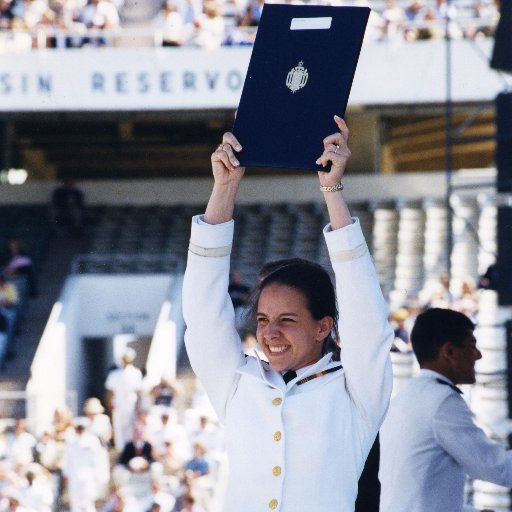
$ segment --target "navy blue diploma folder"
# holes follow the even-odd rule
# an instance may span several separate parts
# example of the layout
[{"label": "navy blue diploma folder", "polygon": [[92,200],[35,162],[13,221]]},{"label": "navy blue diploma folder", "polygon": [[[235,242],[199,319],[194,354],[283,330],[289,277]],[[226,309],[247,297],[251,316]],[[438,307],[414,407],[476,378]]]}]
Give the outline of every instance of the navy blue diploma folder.
[{"label": "navy blue diploma folder", "polygon": [[244,148],[237,156],[243,166],[287,168],[292,169],[317,170],[322,168],[314,163],[323,151],[323,138],[337,130],[333,118],[334,114],[344,116],[370,10],[365,7],[342,7],[277,4],[265,4],[262,14],[233,128],[233,132]]}]

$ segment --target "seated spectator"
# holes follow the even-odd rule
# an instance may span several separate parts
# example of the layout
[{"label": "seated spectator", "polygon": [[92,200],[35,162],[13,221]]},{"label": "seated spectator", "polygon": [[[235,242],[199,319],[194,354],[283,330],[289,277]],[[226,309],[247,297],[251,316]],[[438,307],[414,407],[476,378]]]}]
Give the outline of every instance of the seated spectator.
[{"label": "seated spectator", "polygon": [[0,370],[3,370],[5,367],[5,361],[7,352],[8,340],[8,321],[6,317],[0,309]]},{"label": "seated spectator", "polygon": [[34,448],[35,455],[34,457],[37,462],[47,470],[54,473],[59,472],[61,460],[61,447],[55,438],[54,434],[49,430],[45,430],[42,434]]},{"label": "seated spectator", "polygon": [[108,41],[105,34],[93,35],[103,31],[110,31],[118,29],[120,25],[120,18],[116,6],[109,0],[87,0],[87,3],[80,13],[78,21],[85,25],[89,32],[87,36],[83,39],[82,44],[86,45],[101,46],[106,46]]},{"label": "seated spectator", "polygon": [[126,493],[119,488],[114,488],[110,496],[105,504],[103,508],[103,512],[121,512],[136,511],[138,512],[136,500],[133,498],[126,495]]},{"label": "seated spectator", "polygon": [[14,10],[15,2],[12,0],[0,0],[0,30],[7,30],[12,28],[12,24],[15,17]]},{"label": "seated spectator", "polygon": [[33,297],[37,296],[37,290],[34,266],[33,261],[27,253],[23,243],[19,240],[15,238],[12,238],[7,241],[7,260],[5,265],[2,270],[4,277],[8,279],[15,279],[22,278],[26,279],[29,295]]},{"label": "seated spectator", "polygon": [[446,36],[446,23],[448,23],[449,36],[453,39],[461,39],[463,36],[463,32],[458,23],[457,20],[458,13],[456,5],[451,1],[449,5],[446,0],[435,0],[434,6],[428,9],[429,19],[431,24],[432,38],[441,38]]},{"label": "seated spectator", "polygon": [[418,315],[424,311],[426,307],[420,300],[419,296],[415,294],[409,296],[406,302],[405,306],[408,312],[408,316],[404,323],[405,328],[408,333],[411,333],[414,323]]},{"label": "seated spectator", "polygon": [[161,31],[162,37],[161,45],[165,47],[176,47],[184,44],[186,37],[185,23],[182,14],[178,11],[177,0],[165,0],[154,22],[154,27]]},{"label": "seated spectator", "polygon": [[52,18],[53,13],[49,8],[48,3],[44,0],[25,0],[22,4],[22,13],[20,13],[22,17],[24,26],[28,30],[34,30],[40,25],[48,21],[48,18]]},{"label": "seated spectator", "polygon": [[150,465],[154,462],[152,445],[144,439],[141,430],[135,430],[131,440],[126,443],[119,458],[119,463],[131,472],[138,473],[147,471],[150,469]]},{"label": "seated spectator", "polygon": [[83,234],[85,209],[84,204],[84,193],[78,188],[77,188],[72,180],[67,179],[62,182],[61,186],[57,187],[53,192],[52,197],[53,220],[56,228],[62,226],[67,232],[73,236],[78,237]]},{"label": "seated spectator", "polygon": [[264,4],[264,0],[250,0],[244,15],[239,23],[240,26],[251,27],[257,27],[259,24]]},{"label": "seated spectator", "polygon": [[203,5],[203,13],[194,21],[195,32],[192,37],[191,44],[198,46],[204,49],[211,50],[220,48],[224,41],[225,37],[225,25],[224,20],[221,14],[217,0],[204,0]]},{"label": "seated spectator", "polygon": [[405,326],[405,323],[410,315],[406,308],[399,308],[390,315],[390,320],[393,326],[395,338],[390,351],[401,352],[411,352],[412,348],[409,337],[409,333]]},{"label": "seated spectator", "polygon": [[453,301],[453,295],[450,288],[451,285],[450,280],[450,276],[448,272],[442,272],[439,277],[438,282],[433,285],[431,291],[430,289],[430,294],[427,298],[428,306],[431,308],[437,307],[438,308],[451,308]]},{"label": "seated spectator", "polygon": [[[22,479],[10,466],[8,459],[2,459],[0,462],[0,498],[6,498],[0,501],[7,502],[7,497],[16,494],[18,489],[22,483]],[[3,506],[6,503],[2,503]]]},{"label": "seated spectator", "polygon": [[169,421],[170,417],[169,409],[162,409],[159,418],[155,422],[149,434],[155,457],[159,457],[166,452],[165,442],[172,437],[173,424]]},{"label": "seated spectator", "polygon": [[435,0],[432,10],[434,14],[435,19],[441,20],[445,19],[449,16],[452,19],[457,16],[457,8],[451,1],[449,5],[446,0]]},{"label": "seated spectator", "polygon": [[383,23],[383,38],[389,40],[403,39],[404,28],[406,20],[405,13],[401,6],[397,4],[396,0],[386,0],[385,7],[381,14],[381,16]]},{"label": "seated spectator", "polygon": [[470,276],[466,276],[460,283],[460,292],[457,294],[453,304],[453,309],[462,313],[469,317],[474,323],[476,320],[476,315],[478,311],[479,297],[475,282]]},{"label": "seated spectator", "polygon": [[17,307],[19,304],[19,298],[18,289],[12,284],[8,282],[4,276],[0,273],[0,315],[3,319],[0,319],[0,332],[5,333],[5,344],[0,344],[0,365],[4,360],[4,358],[12,348],[18,313]]},{"label": "seated spectator", "polygon": [[172,491],[174,495],[178,496],[184,474],[184,470],[185,460],[175,455],[173,448],[173,443],[168,440],[164,443],[166,448],[164,453],[158,454],[158,461],[160,462],[162,469],[162,478],[168,488]]},{"label": "seated spectator", "polygon": [[466,26],[465,33],[465,37],[472,39],[490,37],[494,36],[496,24],[499,18],[499,11],[495,2],[491,0],[476,0],[471,6],[472,21]]},{"label": "seated spectator", "polygon": [[191,438],[192,442],[201,444],[206,449],[208,453],[224,450],[223,441],[219,427],[206,416],[202,415],[199,419],[199,425],[198,429],[191,433]]},{"label": "seated spectator", "polygon": [[145,511],[172,512],[176,503],[176,498],[169,493],[163,490],[158,480],[154,480],[151,485],[151,490],[150,494],[142,505],[141,509]]},{"label": "seated spectator", "polygon": [[406,19],[407,24],[405,31],[405,39],[409,41],[413,41],[418,39],[418,32],[423,22],[426,10],[426,8],[421,0],[410,0],[410,3],[406,7],[404,12]]},{"label": "seated spectator", "polygon": [[166,443],[171,442],[174,448],[174,455],[181,460],[186,460],[190,457],[191,451],[189,438],[186,430],[184,426],[177,422],[176,418],[171,415],[171,410],[165,408],[160,410],[158,417],[152,425],[148,432],[148,438],[150,439],[154,449],[154,455],[160,457],[167,451]]},{"label": "seated spectator", "polygon": [[20,499],[19,498],[17,492],[9,494],[4,501],[2,499],[2,511],[9,512],[32,512],[21,505]]},{"label": "seated spectator", "polygon": [[15,468],[22,468],[34,461],[34,449],[37,443],[36,439],[27,429],[26,423],[25,419],[21,418],[16,420],[14,427],[14,436],[11,441],[8,450],[8,456]]},{"label": "seated spectator", "polygon": [[75,427],[73,420],[73,415],[69,407],[65,406],[55,409],[53,416],[53,427],[56,440],[61,443],[68,441],[74,435]]},{"label": "seated spectator", "polygon": [[[9,430],[8,423],[5,419],[0,418],[0,477],[2,468],[1,463],[8,458],[8,450],[10,434]],[[0,496],[1,494],[1,478],[0,480]]]},{"label": "seated spectator", "polygon": [[18,494],[21,504],[29,510],[40,512],[52,512],[52,507],[54,502],[53,483],[50,475],[41,466],[33,465],[25,474],[25,483],[19,489]]},{"label": "seated spectator", "polygon": [[204,476],[209,473],[209,466],[208,462],[205,457],[206,449],[204,445],[196,441],[193,446],[193,457],[185,463],[185,470],[187,477],[192,479]]},{"label": "seated spectator", "polygon": [[196,501],[192,494],[187,494],[182,497],[181,503],[182,507],[181,506],[180,512],[205,512],[203,508],[196,504]]},{"label": "seated spectator", "polygon": [[153,401],[153,405],[158,406],[163,406],[168,408],[172,405],[175,398],[180,392],[180,388],[176,383],[172,383],[170,379],[166,377],[162,377],[159,382],[159,383],[152,387],[150,391],[150,395]]}]

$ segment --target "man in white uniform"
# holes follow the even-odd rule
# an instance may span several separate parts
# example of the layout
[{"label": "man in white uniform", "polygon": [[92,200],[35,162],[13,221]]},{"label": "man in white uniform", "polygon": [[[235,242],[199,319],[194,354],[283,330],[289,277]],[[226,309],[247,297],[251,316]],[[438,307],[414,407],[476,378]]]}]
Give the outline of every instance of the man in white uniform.
[{"label": "man in white uniform", "polygon": [[143,377],[141,371],[133,365],[137,353],[133,349],[127,348],[122,357],[122,368],[117,368],[109,372],[105,385],[107,392],[107,403],[112,412],[112,421],[114,433],[114,441],[115,447],[118,452],[122,451],[125,445],[132,437],[136,410],[139,403],[142,386]]},{"label": "man in white uniform", "polygon": [[63,474],[67,482],[71,512],[96,512],[95,501],[98,497],[98,477],[101,473],[100,471],[103,459],[102,454],[102,448],[99,439],[86,431],[87,423],[85,420],[76,420],[75,435],[66,444],[63,455],[62,468]]},{"label": "man in white uniform", "polygon": [[474,424],[472,414],[456,384],[473,384],[475,380],[475,362],[482,357],[473,334],[474,324],[462,313],[446,309],[432,308],[418,316],[411,334],[412,345],[421,369],[418,376],[410,380],[391,402],[390,408],[380,432],[381,454],[379,478],[382,484],[380,512],[458,512],[475,509],[464,506],[464,485],[466,476],[512,488],[512,451],[507,451],[503,446],[488,439],[484,432]]}]

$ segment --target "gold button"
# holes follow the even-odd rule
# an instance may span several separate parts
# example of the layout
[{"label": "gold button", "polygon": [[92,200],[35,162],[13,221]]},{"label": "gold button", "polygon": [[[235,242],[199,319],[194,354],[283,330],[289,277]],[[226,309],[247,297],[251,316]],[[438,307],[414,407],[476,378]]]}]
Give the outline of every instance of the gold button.
[{"label": "gold button", "polygon": [[273,475],[276,476],[276,477],[281,475],[281,467],[279,466],[274,466],[272,470]]},{"label": "gold button", "polygon": [[272,499],[269,503],[269,508],[273,510],[277,508],[278,504],[278,501],[276,499]]},{"label": "gold button", "polygon": [[274,440],[276,441],[280,441],[282,437],[282,435],[280,431],[276,431],[274,434]]},{"label": "gold button", "polygon": [[278,397],[277,397],[273,399],[272,402],[273,405],[277,406],[281,405],[282,401],[282,398]]}]

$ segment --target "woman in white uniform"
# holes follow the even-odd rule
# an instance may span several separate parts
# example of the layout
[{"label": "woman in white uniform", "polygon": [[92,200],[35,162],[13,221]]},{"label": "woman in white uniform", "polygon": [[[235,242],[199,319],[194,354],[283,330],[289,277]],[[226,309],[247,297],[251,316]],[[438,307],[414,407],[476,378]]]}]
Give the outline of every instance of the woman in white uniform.
[{"label": "woman in white uniform", "polygon": [[[387,321],[388,312],[358,220],[351,217],[343,196],[341,181],[350,153],[347,144],[348,130],[343,120],[335,115],[338,131],[325,138],[316,163],[324,167],[330,163],[330,172],[318,172],[321,189],[331,220],[324,233],[336,279],[336,294],[328,275],[318,265],[303,263],[286,265],[272,272],[261,282],[255,305],[258,341],[269,363],[255,355],[245,357],[235,324],[235,314],[228,294],[230,253],[234,226],[233,213],[237,191],[244,172],[235,154],[243,148],[231,133],[224,134],[222,143],[212,155],[214,187],[204,215],[193,218],[188,260],[183,293],[184,314],[187,327],[185,342],[192,366],[203,385],[220,419],[225,426],[230,472],[224,507],[225,512],[299,511],[352,512],[357,492],[357,482],[367,456],[387,410],[392,386],[392,376],[389,355],[393,332]],[[338,327],[341,341],[340,362],[324,348],[336,334]]]}]

